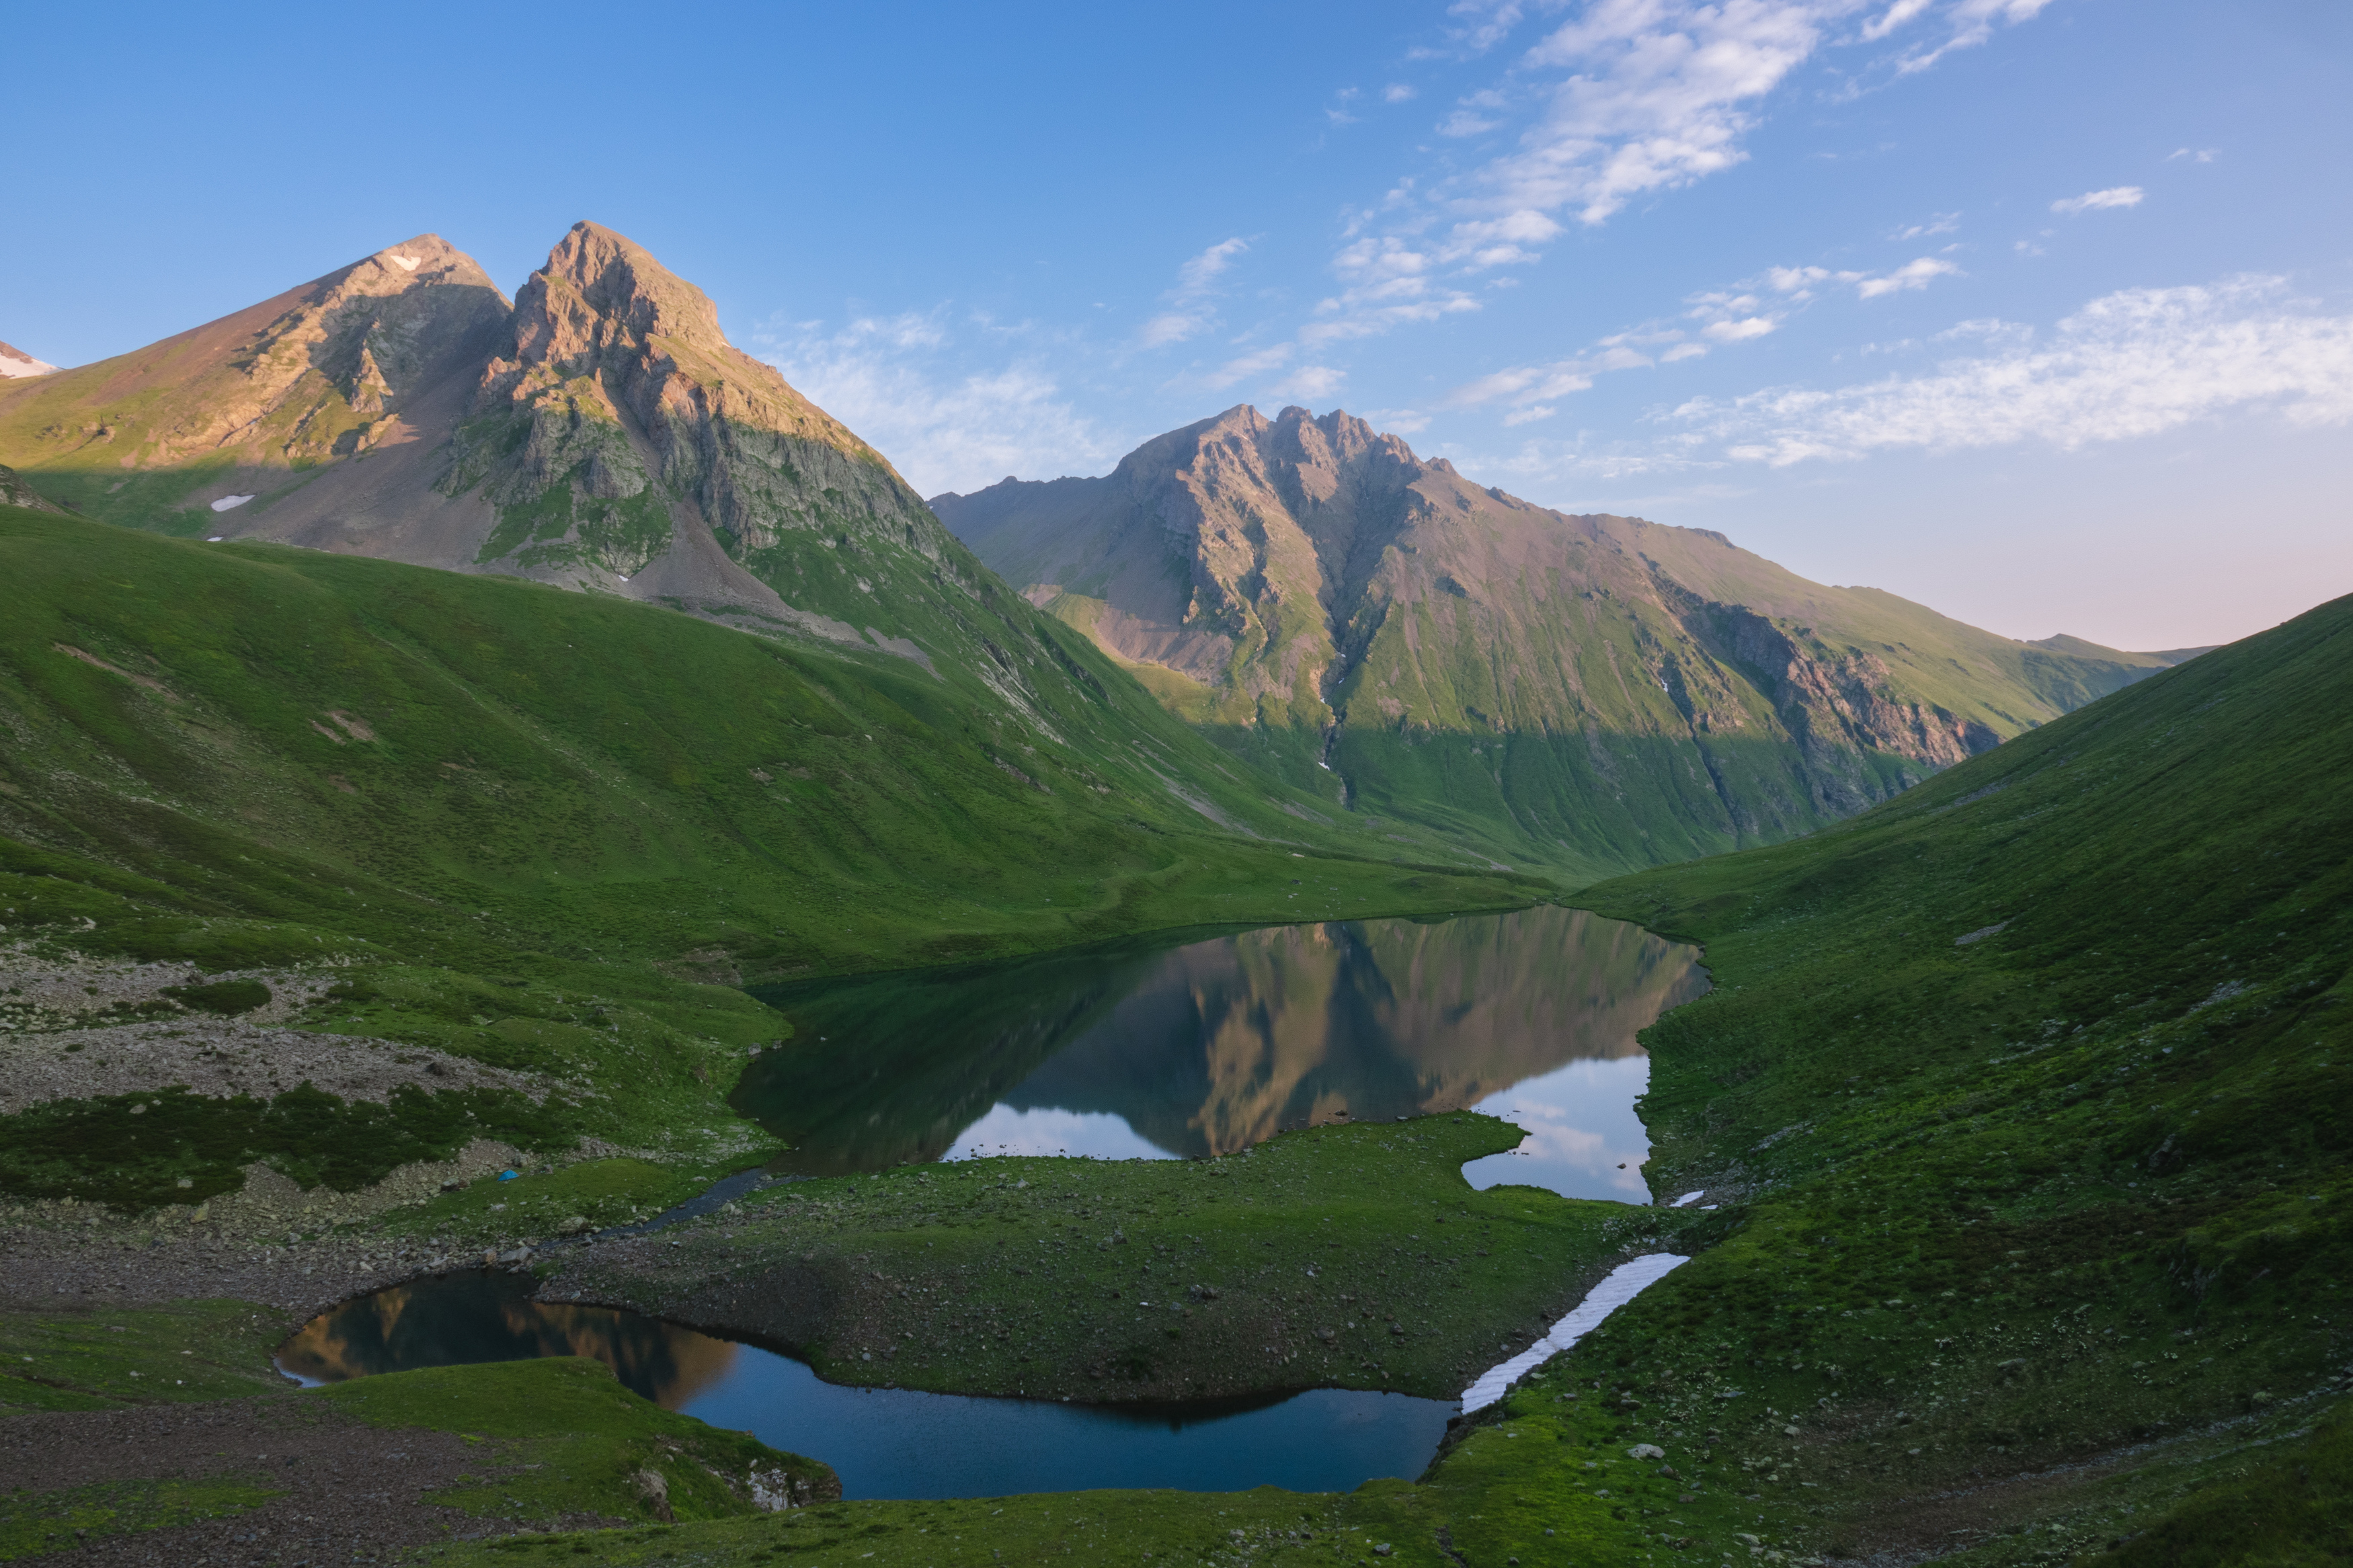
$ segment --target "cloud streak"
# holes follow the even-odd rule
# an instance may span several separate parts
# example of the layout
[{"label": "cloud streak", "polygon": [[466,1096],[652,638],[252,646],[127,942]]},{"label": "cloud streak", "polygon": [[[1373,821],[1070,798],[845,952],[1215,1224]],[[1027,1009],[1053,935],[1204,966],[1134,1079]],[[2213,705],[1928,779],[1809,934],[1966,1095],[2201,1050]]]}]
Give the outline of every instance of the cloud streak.
[{"label": "cloud streak", "polygon": [[1238,236],[1211,246],[1179,266],[1177,286],[1164,298],[1171,307],[1147,320],[1137,333],[1140,345],[1148,349],[1181,342],[1213,326],[1217,319],[1211,298],[1219,281],[1236,258],[1249,249],[1249,242]]},{"label": "cloud streak", "polygon": [[[1533,250],[1484,257],[1461,226],[1497,221],[1601,224],[1638,198],[1695,182],[1741,163],[1765,100],[1824,47],[1871,48],[1918,31],[1936,35],[1883,61],[1899,76],[1925,70],[1951,50],[1985,43],[1997,26],[2030,21],[2050,0],[1592,0],[1526,49],[1513,75],[1525,88],[1515,95],[1493,89],[1470,95],[1438,128],[1444,136],[1479,135],[1499,128],[1516,95],[1540,106],[1514,148],[1452,183],[1442,200],[1456,210],[1458,226],[1442,250],[1475,256],[1475,266],[1533,259]],[[1468,54],[1492,47],[1524,18],[1520,4],[1471,0],[1453,8],[1471,22],[1456,35]],[[1836,27],[1860,15],[1861,26],[1841,36]]]},{"label": "cloud streak", "polygon": [[2353,319],[2290,309],[2280,279],[2242,278],[2207,287],[2122,290],[2095,300],[2059,324],[2049,344],[2038,345],[1998,323],[1968,323],[1979,334],[2011,345],[1984,356],[1949,361],[1932,373],[1829,390],[1772,388],[1727,402],[1699,398],[1674,411],[1672,420],[1722,445],[1727,458],[1780,468],[1811,459],[1850,459],[1887,449],[1955,450],[2045,441],[2063,448],[2156,435],[2237,410],[2271,409],[2293,425],[2314,426],[2353,422]]},{"label": "cloud streak", "polygon": [[1077,408],[1049,373],[1023,359],[976,371],[950,364],[955,348],[944,310],[885,318],[858,318],[829,332],[818,322],[779,324],[751,335],[761,354],[802,392],[890,457],[919,494],[976,489],[1010,474],[1040,475],[1105,469],[1130,443],[1106,434]]},{"label": "cloud streak", "polygon": [[2072,216],[2093,210],[2122,209],[2136,206],[2145,199],[2145,191],[2139,186],[2122,186],[2089,192],[2078,196],[2052,201],[2049,209],[2055,214]]}]

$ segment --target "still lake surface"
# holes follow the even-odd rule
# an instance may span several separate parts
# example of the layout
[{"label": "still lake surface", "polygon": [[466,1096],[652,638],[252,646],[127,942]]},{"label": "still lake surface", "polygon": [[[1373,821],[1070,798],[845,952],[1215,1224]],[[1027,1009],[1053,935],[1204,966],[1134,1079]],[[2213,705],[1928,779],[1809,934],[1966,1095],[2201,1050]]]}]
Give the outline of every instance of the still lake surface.
[{"label": "still lake surface", "polygon": [[1270,1484],[1302,1491],[1347,1490],[1376,1476],[1414,1477],[1426,1468],[1455,1408],[1453,1403],[1359,1391],[1315,1390],[1251,1405],[1224,1404],[1152,1408],[1095,1406],[826,1384],[799,1361],[625,1310],[534,1302],[529,1278],[471,1270],[391,1288],[337,1308],[310,1322],[279,1351],[280,1371],[309,1384],[412,1368],[577,1354],[605,1361],[626,1385],[659,1405],[830,1464],[850,1499],[934,1499],[1113,1488],[1238,1490]]},{"label": "still lake surface", "polygon": [[1004,1154],[1171,1158],[1229,1153],[1297,1126],[1478,1109],[1513,1119],[1529,1133],[1520,1150],[1465,1168],[1474,1186],[1522,1182],[1580,1197],[1648,1201],[1641,1170],[1649,1148],[1635,1110],[1649,1072],[1636,1033],[1708,986],[1697,950],[1585,911],[1545,906],[1504,914],[1276,926],[1172,944],[1129,944],[991,966],[910,972],[765,989],[758,994],[794,1022],[794,1040],[759,1057],[738,1085],[736,1108],[795,1147],[782,1168],[807,1175],[867,1171],[913,1162]]},{"label": "still lake surface", "polygon": [[[1649,1075],[1636,1033],[1708,985],[1696,952],[1627,923],[1549,906],[1495,915],[1293,925],[1066,953],[1010,964],[896,973],[764,990],[796,1025],[790,1044],[761,1054],[737,1087],[735,1107],[795,1147],[773,1172],[786,1176],[865,1172],[913,1162],[1018,1153],[1174,1159],[1229,1153],[1299,1126],[1480,1109],[1514,1121],[1527,1134],[1519,1149],[1464,1167],[1475,1187],[1519,1182],[1580,1197],[1645,1203],[1647,1142],[1635,1109]],[[313,1319],[279,1354],[288,1375],[315,1383],[409,1368],[581,1353],[607,1362],[625,1384],[659,1404],[833,1465],[849,1498],[928,1499],[1123,1487],[1347,1490],[1376,1476],[1416,1477],[1433,1456],[1454,1404],[1390,1394],[1319,1389],[1250,1405],[1113,1407],[833,1386],[793,1358],[626,1311],[532,1301],[528,1279],[473,1271],[394,1287]]]}]

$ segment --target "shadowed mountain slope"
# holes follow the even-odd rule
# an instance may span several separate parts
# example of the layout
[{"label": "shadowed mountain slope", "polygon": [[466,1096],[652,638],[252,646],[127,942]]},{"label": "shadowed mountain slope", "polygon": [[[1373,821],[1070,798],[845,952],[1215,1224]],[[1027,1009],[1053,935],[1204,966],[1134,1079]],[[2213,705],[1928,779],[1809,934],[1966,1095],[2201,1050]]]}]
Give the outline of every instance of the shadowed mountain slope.
[{"label": "shadowed mountain slope", "polygon": [[934,497],[933,508],[1002,575],[1129,666],[1172,709],[1303,785],[1331,769],[1325,787],[1359,809],[1440,827],[1505,857],[1590,875],[1809,832],[2179,658],[2014,642],[1876,590],[1816,585],[1711,533],[1606,515],[1567,516],[1484,488],[1348,415],[1288,408],[1271,423],[1245,405],[1146,443],[1104,478],[1002,483],[975,494]]},{"label": "shadowed mountain slope", "polygon": [[[1586,890],[1594,908],[1704,945],[1718,987],[1647,1030],[1653,1076],[1644,1107],[1661,1191],[1703,1187],[1728,1217],[1726,1238],[1643,1300],[1609,1373],[1649,1401],[1684,1400],[1719,1376],[1746,1394],[1725,1411],[1726,1448],[1797,1468],[1820,1489],[1787,1515],[1816,1551],[1880,1562],[1915,1562],[2031,1527],[2039,1553],[1971,1552],[1968,1562],[2094,1561],[2187,1495],[2190,1516],[2116,1555],[2126,1562],[2339,1562],[2327,1552],[2225,1557],[2196,1497],[2237,1487],[2252,1463],[2283,1466],[2351,1388],[2346,1062],[2353,1031],[2353,599],[2338,599],[2076,712],[1809,840],[1638,875]],[[2202,1553],[2161,1549],[2176,1531],[2209,1535]]]}]

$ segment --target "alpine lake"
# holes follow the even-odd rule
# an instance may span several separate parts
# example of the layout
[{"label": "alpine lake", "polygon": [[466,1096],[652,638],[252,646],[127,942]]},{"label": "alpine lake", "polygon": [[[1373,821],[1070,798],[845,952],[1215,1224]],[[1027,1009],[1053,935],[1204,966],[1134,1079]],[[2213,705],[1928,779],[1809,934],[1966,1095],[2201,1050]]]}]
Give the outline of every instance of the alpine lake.
[{"label": "alpine lake", "polygon": [[[1638,1108],[1649,1068],[1636,1036],[1663,1012],[1707,989],[1697,950],[1582,910],[1543,905],[1504,914],[1292,925],[1072,952],[1023,962],[813,982],[758,993],[794,1024],[793,1046],[762,1053],[737,1085],[736,1109],[791,1146],[788,1155],[723,1184],[844,1174],[919,1163],[1020,1154],[1107,1160],[1207,1158],[1238,1152],[1294,1127],[1480,1110],[1512,1120],[1527,1134],[1518,1149],[1463,1167],[1472,1187],[1524,1184],[1581,1198],[1649,1203]],[[1266,1402],[1118,1407],[831,1385],[795,1358],[629,1311],[533,1300],[529,1277],[470,1270],[413,1281],[349,1301],[311,1321],[280,1351],[280,1371],[307,1384],[413,1368],[561,1355],[592,1355],[655,1403],[831,1464],[849,1499],[929,1499],[1118,1488],[1341,1491],[1377,1476],[1414,1477],[1429,1464],[1455,1405],[1367,1390],[1314,1389]]]}]

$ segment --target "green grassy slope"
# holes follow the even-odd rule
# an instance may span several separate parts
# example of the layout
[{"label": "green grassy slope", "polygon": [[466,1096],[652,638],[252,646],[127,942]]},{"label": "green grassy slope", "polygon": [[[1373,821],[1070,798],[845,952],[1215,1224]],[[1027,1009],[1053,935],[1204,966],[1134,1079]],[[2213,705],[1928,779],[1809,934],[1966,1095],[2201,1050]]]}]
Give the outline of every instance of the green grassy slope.
[{"label": "green grassy slope", "polygon": [[[134,940],[164,956],[179,929],[165,911],[286,921],[437,955],[489,941],[586,959],[681,960],[759,975],[875,967],[965,953],[1042,948],[1161,924],[1282,918],[1287,854],[1251,837],[1346,855],[1351,841],[1278,808],[1283,800],[1175,722],[1072,637],[1050,651],[1088,671],[1093,700],[1053,711],[1063,743],[1037,745],[1002,713],[893,657],[805,651],[665,612],[529,586],[279,548],[196,546],[17,510],[0,514],[13,613],[0,634],[0,691],[16,726],[0,809],[26,868],[47,851],[107,864],[156,904],[153,928]],[[1343,879],[1392,886],[1391,901],[1425,909],[1511,902],[1514,890],[1488,878],[1452,883],[1388,865],[1353,860]],[[1235,825],[1225,832],[1186,795]]]},{"label": "green grassy slope", "polygon": [[593,1561],[762,1562],[807,1540],[809,1562],[987,1562],[993,1551],[1055,1551],[1109,1527],[1133,1550],[1270,1563],[1388,1559],[1419,1563],[1869,1559],[2006,1564],[2343,1562],[2344,1396],[2353,1389],[2353,1252],[2345,1132],[2353,918],[2353,599],[2149,679],[1957,768],[1892,803],[1806,840],[1631,877],[1588,890],[1595,907],[1705,944],[1718,988],[1649,1029],[1656,1188],[1705,1187],[1720,1207],[1662,1236],[1696,1256],[1491,1411],[1417,1486],[1373,1484],[1345,1499],[1089,1497],[1008,1500],[1002,1512],[849,1504],[794,1527],[721,1524],[664,1539],[584,1542]]},{"label": "green grassy slope", "polygon": [[364,1184],[404,1158],[441,1157],[476,1133],[551,1151],[588,1131],[625,1144],[676,1136],[676,1157],[700,1163],[733,1146],[723,1099],[749,1049],[788,1032],[782,1018],[732,986],[741,978],[868,969],[1028,950],[1159,927],[1512,905],[1538,885],[1392,863],[1311,819],[1171,718],[1072,634],[1035,654],[1085,675],[1037,700],[1057,741],[1018,724],[987,689],[938,680],[904,658],[782,645],[664,610],[525,584],[271,546],[202,546],[56,516],[0,510],[0,553],[14,591],[0,642],[0,926],[54,949],[238,971],[352,961],[301,1021],[311,1027],[405,1040],[592,1087],[543,1105],[457,1089],[373,1109],[302,1101],[57,1101],[15,1118],[0,1182],[26,1194],[193,1203],[237,1181],[241,1152],[265,1149],[299,1180]]},{"label": "green grassy slope", "polygon": [[[1663,1284],[1616,1380],[1699,1421],[1713,1392],[1738,1386],[1721,1420],[1778,1499],[1810,1480],[1804,1532],[1821,1547],[1916,1546],[1922,1518],[1943,1518],[1979,1561],[2021,1561],[2137,1531],[2148,1509],[2218,1473],[2202,1447],[2271,1438],[2308,1425],[2353,1379],[2353,1226],[2348,1226],[2348,953],[2353,953],[2353,600],[2340,600],[2018,739],[1852,822],[1802,842],[1607,883],[1586,895],[1595,907],[1704,944],[1720,988],[1647,1032],[1656,1065],[1647,1108],[1662,1187],[1706,1185],[1744,1205],[1737,1234]],[[2074,1479],[2004,1489],[2008,1477],[2090,1463]],[[1981,1505],[1955,1510],[1926,1499],[1979,1489]],[[2031,1521],[2039,1537],[1974,1543]]]}]

